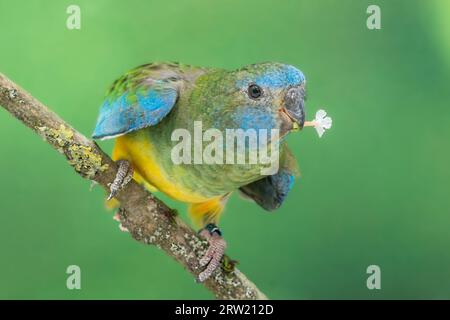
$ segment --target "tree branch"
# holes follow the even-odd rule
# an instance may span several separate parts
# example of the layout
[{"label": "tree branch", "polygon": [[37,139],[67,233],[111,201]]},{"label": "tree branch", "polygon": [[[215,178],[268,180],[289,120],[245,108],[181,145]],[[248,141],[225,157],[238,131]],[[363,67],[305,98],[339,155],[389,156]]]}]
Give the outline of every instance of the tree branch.
[{"label": "tree branch", "polygon": [[[108,184],[113,181],[117,171],[115,163],[96,144],[74,129],[31,95],[0,73],[0,104],[15,117],[42,137],[48,143],[65,156],[70,164],[82,177],[95,181],[108,191]],[[135,240],[148,244],[152,244],[163,250],[196,277],[202,270],[198,262],[208,248],[207,241],[201,238],[177,216],[176,212],[170,208],[147,191],[143,187],[132,181],[116,197],[122,205],[119,211],[122,225],[128,229]],[[243,273],[234,268],[234,263],[224,256],[224,264],[204,284],[218,299],[268,299]]]}]

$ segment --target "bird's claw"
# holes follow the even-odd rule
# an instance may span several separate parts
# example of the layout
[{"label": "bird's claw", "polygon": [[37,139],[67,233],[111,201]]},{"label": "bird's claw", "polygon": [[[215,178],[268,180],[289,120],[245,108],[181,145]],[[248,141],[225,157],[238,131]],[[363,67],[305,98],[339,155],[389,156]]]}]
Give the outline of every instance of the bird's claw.
[{"label": "bird's claw", "polygon": [[198,282],[203,282],[211,276],[212,274],[219,266],[227,245],[226,241],[222,237],[220,231],[215,225],[209,224],[205,229],[201,230],[200,235],[204,237],[209,243],[209,247],[206,252],[204,256],[200,259],[199,263],[201,267],[207,267],[198,275]]},{"label": "bird's claw", "polygon": [[107,199],[108,201],[110,200],[117,195],[117,193],[121,190],[132,180],[133,176],[133,169],[130,163],[126,160],[118,160],[117,163],[119,167],[116,176],[114,180],[110,185],[110,193]]}]

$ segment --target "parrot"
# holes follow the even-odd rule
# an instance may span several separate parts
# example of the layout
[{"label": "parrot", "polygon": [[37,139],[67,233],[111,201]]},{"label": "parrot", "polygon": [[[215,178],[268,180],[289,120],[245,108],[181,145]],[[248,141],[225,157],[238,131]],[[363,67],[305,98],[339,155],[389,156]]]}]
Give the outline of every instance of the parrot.
[{"label": "parrot", "polygon": [[[288,195],[299,172],[296,160],[287,145],[285,137],[291,132],[302,130],[305,123],[306,80],[303,72],[291,65],[275,62],[256,63],[232,70],[222,68],[198,67],[172,62],[154,62],[137,67],[129,71],[113,82],[100,109],[96,125],[92,135],[93,139],[116,139],[111,157],[118,165],[118,172],[110,187],[109,200],[114,198],[132,178],[152,192],[159,191],[176,200],[187,204],[189,214],[200,233],[210,245],[199,261],[202,270],[197,280],[202,282],[209,278],[220,265],[227,245],[218,226],[221,215],[231,194],[236,192],[270,212],[280,207]],[[270,136],[268,144],[278,143],[278,170],[269,175],[262,173],[263,163],[242,164],[216,163],[174,163],[172,156],[174,146],[173,131],[181,127],[195,136],[195,121],[201,121],[203,132],[210,127],[223,132],[230,129],[278,130],[279,135]],[[245,151],[235,148],[236,153]]]}]

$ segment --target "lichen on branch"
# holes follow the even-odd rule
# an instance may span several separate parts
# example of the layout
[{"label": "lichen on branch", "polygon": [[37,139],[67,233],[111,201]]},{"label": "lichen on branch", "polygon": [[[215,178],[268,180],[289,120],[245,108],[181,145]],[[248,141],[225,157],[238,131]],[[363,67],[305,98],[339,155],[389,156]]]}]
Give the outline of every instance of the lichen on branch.
[{"label": "lichen on branch", "polygon": [[109,168],[108,164],[102,164],[102,158],[100,154],[96,153],[92,147],[75,143],[73,139],[74,135],[73,131],[62,124],[58,129],[49,128],[45,126],[37,127],[37,131],[45,141],[55,146],[60,153],[65,155],[68,160],[70,165],[81,175],[86,178],[92,180],[98,172],[102,172]]}]

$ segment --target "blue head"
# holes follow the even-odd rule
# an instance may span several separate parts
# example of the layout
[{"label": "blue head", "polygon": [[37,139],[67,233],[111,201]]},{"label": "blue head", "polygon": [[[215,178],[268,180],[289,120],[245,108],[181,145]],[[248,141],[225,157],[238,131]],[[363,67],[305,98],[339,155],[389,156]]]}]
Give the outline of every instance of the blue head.
[{"label": "blue head", "polygon": [[234,71],[226,71],[220,70],[206,75],[199,80],[199,87],[197,99],[201,106],[200,108],[203,115],[213,119],[212,126],[221,129],[231,128],[252,129],[279,129],[281,137],[296,128],[302,129],[305,119],[304,103],[305,93],[305,78],[302,72],[293,66],[279,63],[263,63],[259,64],[253,64]]}]

